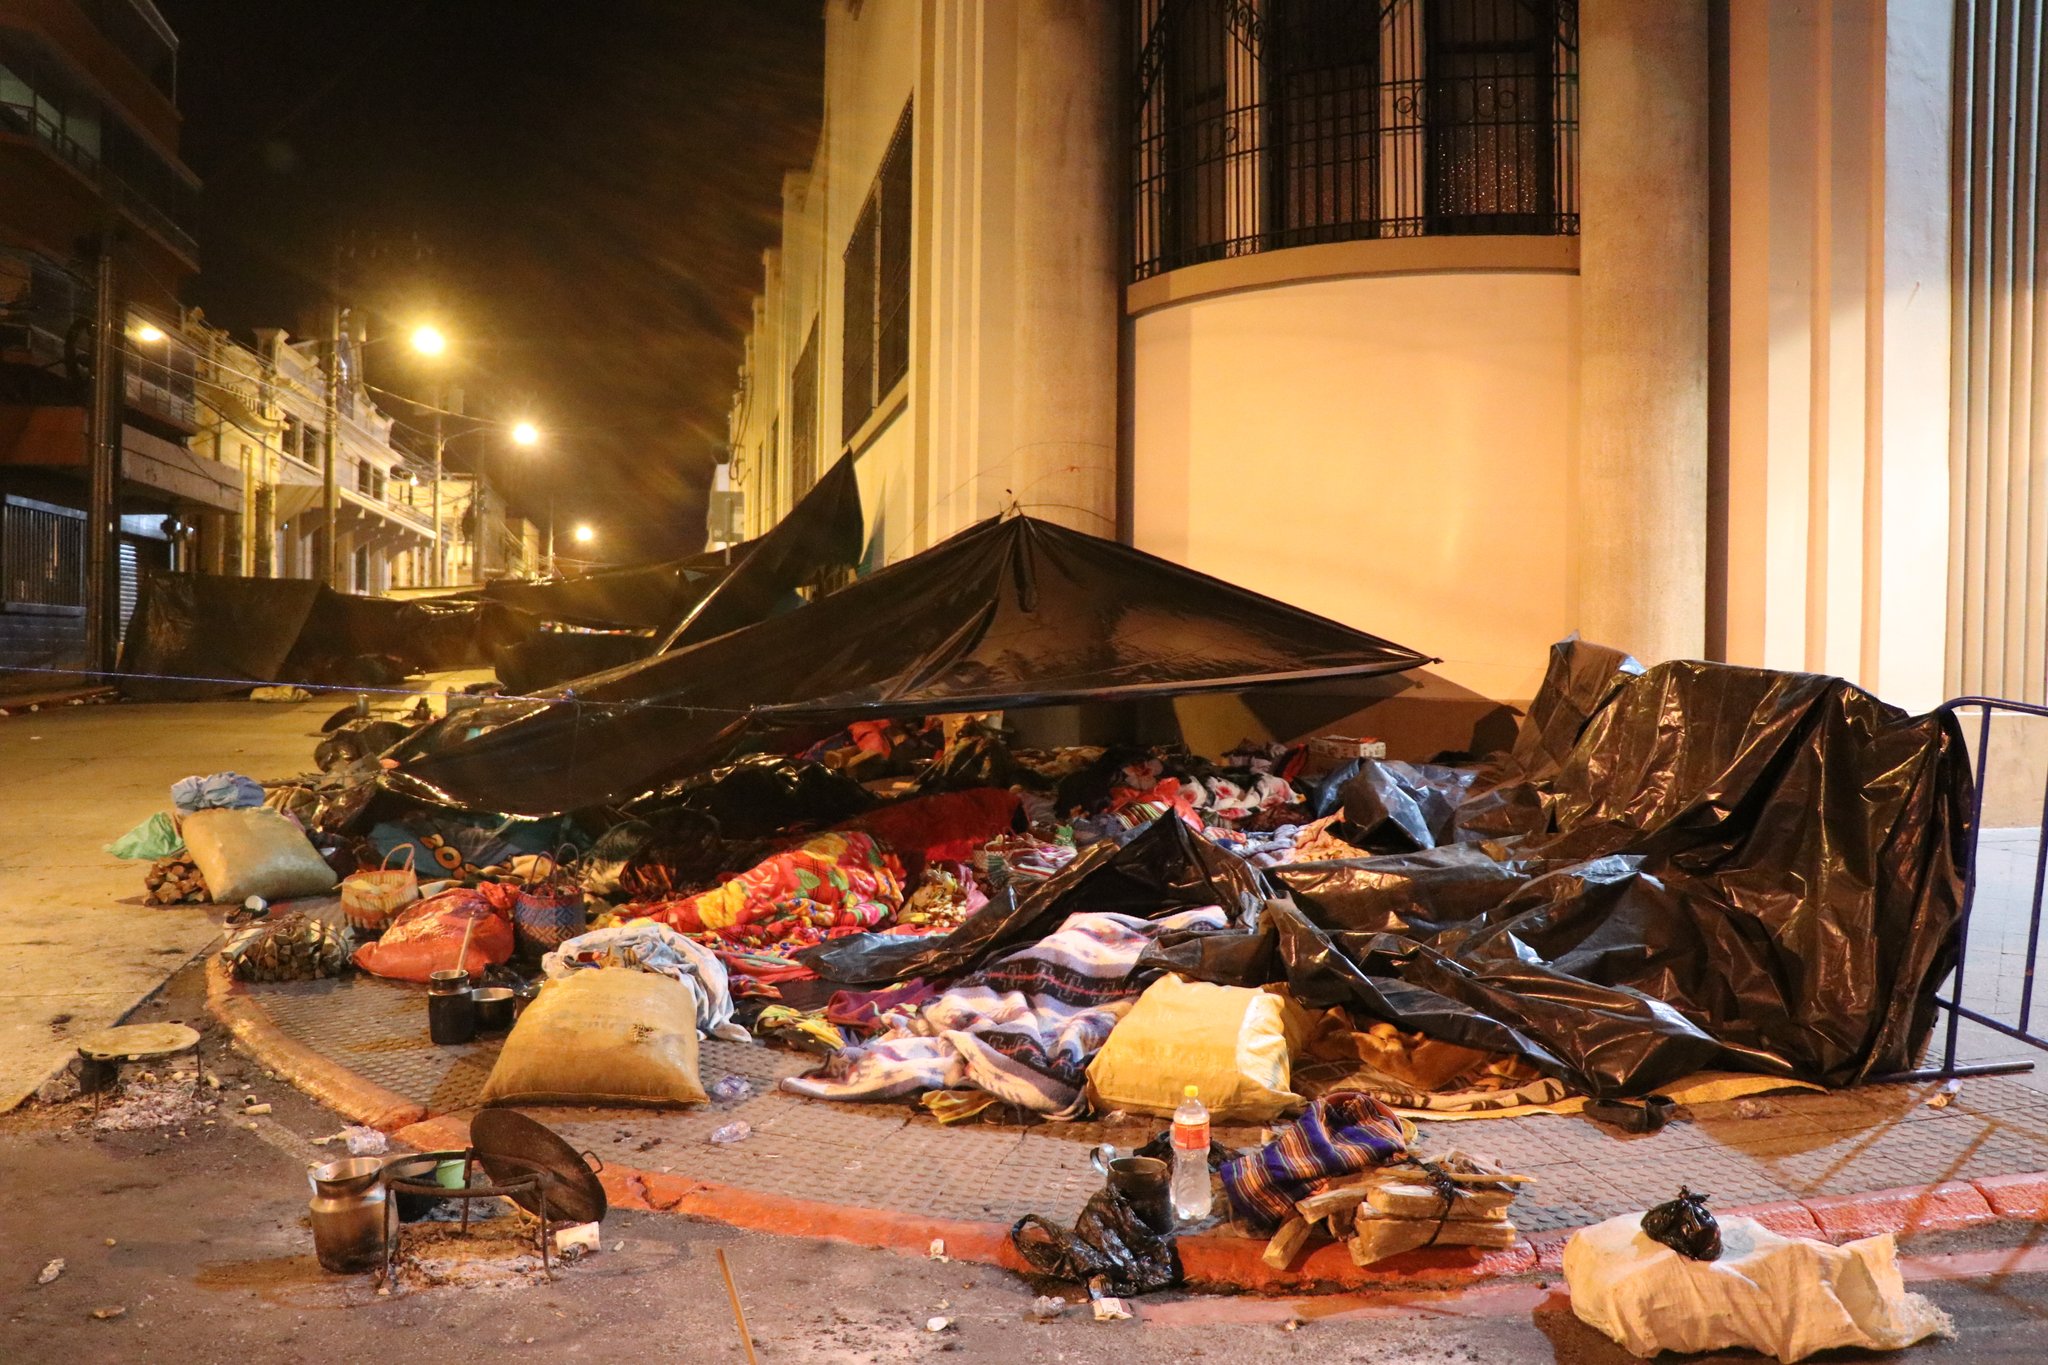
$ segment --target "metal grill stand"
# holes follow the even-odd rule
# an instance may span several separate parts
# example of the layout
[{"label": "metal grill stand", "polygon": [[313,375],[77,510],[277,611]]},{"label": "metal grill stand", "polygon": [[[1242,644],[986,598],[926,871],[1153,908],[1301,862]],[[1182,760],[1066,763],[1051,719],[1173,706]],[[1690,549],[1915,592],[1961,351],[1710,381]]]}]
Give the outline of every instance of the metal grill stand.
[{"label": "metal grill stand", "polygon": [[[485,1198],[504,1198],[524,1206],[523,1196],[531,1196],[538,1221],[537,1235],[544,1276],[552,1284],[549,1216],[546,1189],[546,1167],[540,1162],[507,1156],[494,1156],[492,1160],[523,1169],[527,1174],[480,1185],[471,1184],[478,1154],[474,1148],[421,1153],[418,1157],[442,1161],[459,1158],[464,1161],[462,1187],[451,1188],[427,1181],[386,1178],[387,1192],[437,1199],[454,1199],[462,1204],[461,1230],[465,1236],[469,1230],[471,1202]],[[396,1286],[396,1265],[404,1225],[397,1215],[397,1199],[387,1199],[385,1220],[384,1283],[387,1288]]]}]

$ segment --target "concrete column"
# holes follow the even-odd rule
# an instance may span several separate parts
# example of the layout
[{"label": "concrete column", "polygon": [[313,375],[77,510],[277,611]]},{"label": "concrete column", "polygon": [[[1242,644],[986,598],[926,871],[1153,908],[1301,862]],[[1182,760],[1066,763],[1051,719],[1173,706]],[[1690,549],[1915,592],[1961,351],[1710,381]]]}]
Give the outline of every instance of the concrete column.
[{"label": "concrete column", "polygon": [[1013,0],[1007,7],[1015,26],[1014,207],[1008,222],[984,225],[993,246],[1006,234],[1013,268],[1014,296],[1011,366],[1013,403],[1007,458],[984,466],[981,483],[982,515],[999,510],[1009,489],[1031,514],[1103,536],[1116,533],[1117,354],[1122,256],[1117,231],[1122,165],[1115,101],[1124,84],[1117,78],[1118,6],[1057,0]]},{"label": "concrete column", "polygon": [[1588,637],[1629,650],[1647,661],[1700,655],[1704,647],[1706,583],[1708,280],[1708,32],[1705,0],[1584,0],[1580,7],[1582,236],[1581,241],[1581,410],[1570,528],[1579,627]]}]

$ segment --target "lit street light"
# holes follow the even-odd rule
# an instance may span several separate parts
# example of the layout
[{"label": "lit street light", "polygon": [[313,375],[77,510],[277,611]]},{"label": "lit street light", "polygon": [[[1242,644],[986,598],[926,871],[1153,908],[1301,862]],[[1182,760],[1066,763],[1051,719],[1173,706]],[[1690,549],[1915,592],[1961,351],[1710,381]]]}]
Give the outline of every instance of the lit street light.
[{"label": "lit street light", "polygon": [[593,528],[588,523],[580,523],[574,528],[573,537],[578,544],[590,544],[594,539],[595,533]]},{"label": "lit street light", "polygon": [[535,446],[539,440],[539,431],[531,421],[521,420],[513,426],[511,436],[515,444],[525,447]]},{"label": "lit street light", "polygon": [[435,356],[443,354],[447,345],[445,336],[435,327],[430,324],[422,324],[415,329],[411,336],[411,344],[416,351],[424,355]]},{"label": "lit street light", "polygon": [[165,334],[161,329],[152,324],[146,322],[139,325],[133,334],[134,339],[145,344],[153,344],[164,340]]}]

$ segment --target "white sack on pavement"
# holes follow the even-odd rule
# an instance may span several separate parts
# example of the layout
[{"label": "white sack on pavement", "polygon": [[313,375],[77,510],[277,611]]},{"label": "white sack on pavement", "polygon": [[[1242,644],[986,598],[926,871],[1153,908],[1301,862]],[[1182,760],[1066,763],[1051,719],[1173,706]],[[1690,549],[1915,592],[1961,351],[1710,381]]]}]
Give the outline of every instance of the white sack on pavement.
[{"label": "white sack on pavement", "polygon": [[1567,1242],[1562,1263],[1575,1315],[1639,1357],[1747,1347],[1789,1363],[1832,1348],[1899,1349],[1932,1336],[1954,1334],[1948,1315],[1924,1297],[1906,1292],[1890,1233],[1835,1246],[1812,1239],[1782,1237],[1752,1219],[1733,1216],[1718,1219],[1724,1254],[1713,1262],[1692,1261],[1647,1237],[1640,1229],[1641,1214],[1629,1214],[1581,1230]]}]

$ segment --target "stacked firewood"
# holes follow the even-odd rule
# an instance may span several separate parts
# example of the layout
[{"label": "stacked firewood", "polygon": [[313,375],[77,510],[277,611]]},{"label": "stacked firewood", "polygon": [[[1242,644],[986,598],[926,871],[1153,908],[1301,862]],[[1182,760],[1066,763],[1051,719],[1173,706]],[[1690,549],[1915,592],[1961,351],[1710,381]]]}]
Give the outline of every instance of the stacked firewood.
[{"label": "stacked firewood", "polygon": [[183,850],[175,854],[156,860],[144,878],[149,900],[160,905],[211,902],[211,895],[197,866]]},{"label": "stacked firewood", "polygon": [[1382,1167],[1329,1186],[1297,1202],[1296,1212],[1271,1239],[1263,1259],[1276,1269],[1287,1269],[1311,1241],[1338,1240],[1348,1243],[1353,1262],[1361,1267],[1406,1251],[1432,1246],[1510,1247],[1519,1235],[1508,1213],[1519,1187],[1532,1177],[1510,1174],[1482,1159],[1454,1151],[1438,1158],[1417,1159]]}]

